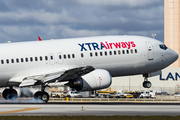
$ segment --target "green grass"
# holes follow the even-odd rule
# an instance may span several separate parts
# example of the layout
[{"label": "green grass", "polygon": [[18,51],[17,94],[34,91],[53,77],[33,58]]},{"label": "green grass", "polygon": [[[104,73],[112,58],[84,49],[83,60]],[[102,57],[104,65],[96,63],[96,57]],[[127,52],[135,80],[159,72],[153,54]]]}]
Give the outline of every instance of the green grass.
[{"label": "green grass", "polygon": [[0,120],[179,120],[180,118],[180,116],[0,116]]}]

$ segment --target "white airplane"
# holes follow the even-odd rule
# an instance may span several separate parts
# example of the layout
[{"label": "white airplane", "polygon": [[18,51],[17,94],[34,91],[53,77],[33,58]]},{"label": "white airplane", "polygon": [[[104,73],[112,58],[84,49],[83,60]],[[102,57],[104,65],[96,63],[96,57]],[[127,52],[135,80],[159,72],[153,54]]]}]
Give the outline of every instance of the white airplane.
[{"label": "white airplane", "polygon": [[13,86],[22,87],[32,86],[37,85],[41,85],[41,91],[36,92],[34,95],[35,98],[39,98],[45,102],[49,101],[49,96],[45,89],[50,83],[58,83],[60,82],[72,88],[74,88],[78,91],[84,91],[102,89],[106,88],[110,86],[112,81],[112,77],[131,75],[135,75],[142,74],[145,79],[142,85],[146,88],[150,88],[152,83],[148,81],[147,77],[154,76],[160,74],[162,69],[168,66],[178,59],[178,54],[169,48],[168,48],[161,42],[157,40],[151,38],[136,36],[100,36],[98,37],[90,37],[54,40],[49,40],[28,42],[12,43],[8,43],[0,44],[0,87],[8,87],[8,89],[5,89],[2,94],[4,99],[13,99],[17,98],[17,93]]}]

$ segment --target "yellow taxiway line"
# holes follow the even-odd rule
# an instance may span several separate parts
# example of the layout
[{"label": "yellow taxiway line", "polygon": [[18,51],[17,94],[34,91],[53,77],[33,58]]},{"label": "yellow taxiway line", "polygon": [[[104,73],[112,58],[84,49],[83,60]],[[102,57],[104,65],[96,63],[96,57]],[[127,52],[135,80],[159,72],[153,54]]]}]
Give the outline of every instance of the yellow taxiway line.
[{"label": "yellow taxiway line", "polygon": [[17,110],[10,111],[0,112],[0,114],[5,114],[14,113],[21,112],[34,110],[38,109],[42,109],[40,108],[26,108]]}]

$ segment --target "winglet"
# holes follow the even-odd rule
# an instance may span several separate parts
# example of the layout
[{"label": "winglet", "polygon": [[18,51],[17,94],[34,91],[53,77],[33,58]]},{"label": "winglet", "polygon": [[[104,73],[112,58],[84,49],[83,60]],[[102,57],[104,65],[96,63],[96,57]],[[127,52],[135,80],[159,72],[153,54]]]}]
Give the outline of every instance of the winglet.
[{"label": "winglet", "polygon": [[40,37],[38,36],[39,41],[42,41]]}]

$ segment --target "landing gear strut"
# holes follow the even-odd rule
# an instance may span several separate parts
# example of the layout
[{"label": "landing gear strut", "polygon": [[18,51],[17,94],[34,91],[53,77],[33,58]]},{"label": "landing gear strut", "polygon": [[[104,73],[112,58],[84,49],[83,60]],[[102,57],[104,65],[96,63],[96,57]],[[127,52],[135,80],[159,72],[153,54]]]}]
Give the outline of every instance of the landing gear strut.
[{"label": "landing gear strut", "polygon": [[152,85],[150,81],[148,81],[147,77],[144,78],[143,87],[146,88],[150,88]]},{"label": "landing gear strut", "polygon": [[13,100],[17,98],[18,97],[17,92],[16,90],[11,87],[9,88],[11,89],[5,89],[2,94],[2,95],[5,100]]},{"label": "landing gear strut", "polygon": [[46,103],[48,102],[49,98],[49,94],[46,92],[44,90],[46,86],[42,85],[41,86],[41,91],[37,91],[34,95],[35,100],[36,99],[39,99]]}]

